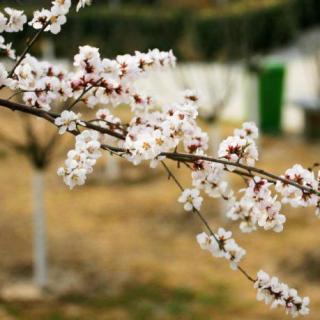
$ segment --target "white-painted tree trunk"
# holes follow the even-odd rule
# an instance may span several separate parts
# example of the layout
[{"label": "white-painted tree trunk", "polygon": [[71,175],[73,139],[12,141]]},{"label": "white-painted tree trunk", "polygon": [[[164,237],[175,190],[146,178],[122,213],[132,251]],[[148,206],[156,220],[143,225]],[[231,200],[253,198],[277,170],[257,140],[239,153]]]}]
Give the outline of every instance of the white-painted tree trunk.
[{"label": "white-painted tree trunk", "polygon": [[115,181],[119,179],[120,177],[120,169],[119,160],[117,156],[115,156],[107,155],[105,170],[105,174],[107,181]]},{"label": "white-painted tree trunk", "polygon": [[42,288],[46,286],[48,281],[47,274],[47,264],[46,241],[45,212],[44,207],[44,172],[41,170],[34,170],[33,183],[33,244],[34,266],[34,281],[36,285]]},{"label": "white-painted tree trunk", "polygon": [[246,82],[245,89],[246,91],[244,104],[247,106],[247,114],[246,118],[251,121],[255,122],[258,126],[260,125],[259,104],[259,85],[258,76],[251,73],[248,73],[246,78]]}]

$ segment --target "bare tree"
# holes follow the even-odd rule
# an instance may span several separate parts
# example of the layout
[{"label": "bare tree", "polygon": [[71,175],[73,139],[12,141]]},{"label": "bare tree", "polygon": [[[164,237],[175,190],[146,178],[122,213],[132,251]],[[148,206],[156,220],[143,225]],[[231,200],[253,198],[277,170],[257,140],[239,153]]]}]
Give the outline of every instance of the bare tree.
[{"label": "bare tree", "polygon": [[20,154],[24,155],[30,163],[33,169],[32,187],[33,199],[33,249],[34,271],[34,283],[41,288],[43,288],[47,285],[48,279],[48,275],[47,256],[45,211],[44,192],[45,189],[44,178],[45,171],[49,165],[52,159],[52,154],[54,149],[57,144],[59,136],[56,132],[51,132],[47,125],[39,130],[36,121],[27,117],[21,117],[24,140],[20,141],[16,138],[11,137],[8,133],[0,132],[0,137],[4,144],[11,148]]}]

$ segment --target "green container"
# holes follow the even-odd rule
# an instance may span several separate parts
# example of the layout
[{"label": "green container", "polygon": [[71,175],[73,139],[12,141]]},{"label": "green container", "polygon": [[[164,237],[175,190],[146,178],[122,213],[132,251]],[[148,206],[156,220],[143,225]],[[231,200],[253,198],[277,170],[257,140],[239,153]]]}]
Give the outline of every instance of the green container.
[{"label": "green container", "polygon": [[259,75],[259,116],[260,128],[263,133],[274,134],[280,134],[282,130],[281,129],[282,107],[283,101],[284,80],[285,74],[285,68],[283,64],[275,63],[266,63],[261,69]]}]

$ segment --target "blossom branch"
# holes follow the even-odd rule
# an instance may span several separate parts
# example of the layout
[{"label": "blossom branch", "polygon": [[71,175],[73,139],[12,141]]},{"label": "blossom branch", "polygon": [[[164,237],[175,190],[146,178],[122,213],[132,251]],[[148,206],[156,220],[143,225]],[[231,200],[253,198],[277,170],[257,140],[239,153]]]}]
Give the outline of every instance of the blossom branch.
[{"label": "blossom branch", "polygon": [[[46,21],[48,22],[45,22],[42,28],[43,29],[38,30],[38,31],[30,41],[25,48],[23,52],[18,60],[13,67],[9,73],[8,78],[12,78],[13,75],[16,69],[21,63],[29,52],[42,33],[46,28],[49,25],[50,21]],[[0,90],[2,88],[1,86]]]},{"label": "blossom branch", "polygon": [[[161,152],[158,157],[165,157],[174,161],[192,163],[194,163],[200,160],[222,164],[226,166],[233,166],[245,170],[245,172],[239,171],[235,172],[238,174],[252,177],[254,173],[271,179],[270,182],[280,181],[287,185],[291,185],[305,192],[312,193],[320,196],[320,192],[311,188],[299,184],[291,180],[281,177],[262,169],[255,167],[229,161],[206,156],[189,154],[176,152]],[[4,99],[0,99],[0,107],[4,107],[14,111],[18,111],[36,116],[44,119],[52,123],[54,123],[55,118],[59,117],[59,114],[28,106],[18,103],[9,101]],[[89,121],[83,121],[86,127],[104,134],[106,134],[124,141],[126,137],[125,135],[114,131],[94,124]],[[128,153],[128,150],[121,148],[115,148],[115,152]],[[108,149],[113,149],[109,145]]]},{"label": "blossom branch", "polygon": [[[0,99],[0,107],[42,118],[59,128],[59,134],[70,133],[75,136],[75,147],[68,152],[64,165],[56,170],[70,189],[85,184],[87,177],[102,154],[101,149],[123,158],[136,165],[147,160],[153,168],[160,163],[181,192],[178,202],[182,203],[185,210],[193,213],[201,220],[207,231],[197,235],[197,240],[201,248],[210,252],[213,256],[227,259],[232,269],[240,271],[254,286],[258,292],[257,298],[271,304],[272,307],[282,306],[293,316],[309,314],[309,298],[301,298],[296,291],[261,271],[253,278],[238,264],[246,252],[232,237],[232,232],[219,228],[215,233],[200,210],[203,201],[202,192],[213,198],[222,198],[228,202],[227,217],[240,223],[240,231],[251,232],[260,227],[280,233],[287,218],[281,212],[281,203],[289,203],[294,207],[300,206],[305,207],[312,206],[316,208],[315,214],[320,217],[320,173],[316,174],[313,168],[308,170],[297,164],[286,170],[285,175],[279,176],[255,166],[258,156],[257,139],[260,132],[254,123],[247,122],[220,143],[216,159],[205,154],[208,147],[208,136],[197,124],[199,98],[193,90],[186,90],[177,102],[159,106],[153,98],[144,94],[135,85],[135,81],[153,71],[174,67],[176,59],[172,51],[166,52],[155,49],[142,53],[137,51],[132,55],[119,55],[114,59],[102,58],[98,49],[87,45],[79,47],[79,52],[74,57],[74,72],[45,61],[40,61],[29,54],[31,48],[42,32],[60,33],[73,2],[53,0],[50,9],[36,10],[29,24],[38,31],[27,45],[19,59],[15,58],[15,50],[11,50],[11,43],[6,44],[0,35],[0,50],[6,50],[8,57],[17,60],[10,73],[0,62],[0,89],[6,87],[17,92],[6,99]],[[99,108],[94,118],[88,121],[81,120],[81,114],[70,110],[81,100],[89,109],[99,105],[116,107],[122,105],[130,106],[133,116],[128,125],[123,125],[121,119],[113,115],[108,108]],[[0,10],[0,33],[22,31],[28,19],[23,11],[5,7],[6,17]],[[166,159],[175,161],[179,169],[181,163],[191,169],[192,189],[185,189],[164,161]],[[246,186],[239,201],[224,179],[224,170],[242,177]],[[27,121],[27,137],[30,143],[37,146],[40,142]],[[77,10],[91,4],[91,0],[78,0]],[[16,95],[21,93],[24,104],[9,101]],[[56,112],[50,111],[57,102],[63,107]],[[54,135],[44,151],[57,139]],[[281,194],[280,202],[274,192]]]},{"label": "blossom branch", "polygon": [[[222,250],[226,250],[221,245],[221,241],[219,240],[207,221],[201,213],[197,208],[193,207],[192,211],[196,214],[205,226],[208,231],[217,243],[222,249]],[[171,177],[182,193],[185,190],[182,185],[164,161],[160,161],[166,171],[170,179],[170,177]],[[237,269],[250,281],[254,283],[256,281],[253,277],[249,275],[249,273],[238,264],[237,265]]]}]

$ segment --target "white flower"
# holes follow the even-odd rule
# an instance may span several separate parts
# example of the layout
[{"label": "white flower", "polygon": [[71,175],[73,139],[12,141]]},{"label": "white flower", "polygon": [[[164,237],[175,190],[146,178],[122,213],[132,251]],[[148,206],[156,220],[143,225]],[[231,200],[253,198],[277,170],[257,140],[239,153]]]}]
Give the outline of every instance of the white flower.
[{"label": "white flower", "polygon": [[57,8],[54,10],[58,10],[60,15],[65,15],[69,12],[71,5],[71,0],[54,0],[52,3],[52,8]]},{"label": "white flower", "polygon": [[4,11],[8,14],[9,18],[6,25],[5,26],[5,31],[8,32],[15,32],[22,31],[23,29],[24,24],[27,22],[27,18],[23,11],[17,10],[10,8],[5,8]]},{"label": "white flower", "polygon": [[48,24],[45,30],[46,32],[49,31],[54,34],[58,34],[61,30],[61,26],[66,23],[67,19],[66,20],[66,15],[69,11],[71,4],[71,0],[56,0],[51,4],[53,4],[50,10],[44,9],[40,11],[35,11],[33,15],[33,19],[29,23],[33,28],[38,29],[42,29],[47,22]]},{"label": "white flower", "polygon": [[2,86],[6,86],[11,87],[13,84],[13,80],[9,79],[8,77],[8,73],[5,68],[3,64],[1,62],[0,65],[0,87]]},{"label": "white flower", "polygon": [[235,221],[239,220],[241,221],[239,227],[241,231],[245,233],[249,233],[256,230],[257,219],[254,208],[254,203],[244,196],[239,202],[230,202],[228,210],[226,216],[230,219],[234,220]]},{"label": "white flower", "polygon": [[[255,124],[251,122],[247,122],[243,124],[242,129],[236,129],[234,132],[234,136],[229,137],[220,143],[218,154],[219,158],[227,160],[231,162],[238,162],[250,166],[254,166],[256,160],[258,160],[258,151],[254,139],[258,139],[258,130]],[[236,168],[233,166],[226,166],[231,171]]]},{"label": "white flower", "polygon": [[[245,139],[238,136],[231,136],[226,139],[222,141],[219,147],[218,154],[219,158],[227,160],[231,162],[239,162],[246,165],[253,166],[258,158],[258,152],[255,143],[250,139]],[[233,166],[228,166],[229,170],[235,169]]]},{"label": "white flower", "polygon": [[283,229],[283,225],[286,221],[286,217],[282,214],[279,213],[281,206],[280,202],[274,200],[272,204],[271,202],[265,209],[260,211],[258,208],[256,211],[256,216],[258,221],[258,225],[266,230],[273,230],[276,232],[281,232]]},{"label": "white flower", "polygon": [[257,278],[254,284],[254,288],[258,289],[257,294],[257,301],[263,301],[267,304],[270,304],[271,308],[275,308],[281,306],[285,308],[286,313],[291,315],[292,317],[296,317],[300,315],[304,316],[309,314],[309,304],[310,302],[308,297],[301,298],[298,294],[296,290],[290,288],[285,284],[280,282],[277,277],[271,277],[264,271],[260,270],[257,274]]},{"label": "white flower", "polygon": [[5,30],[7,21],[7,18],[2,14],[4,13],[0,12],[0,33],[1,33]]},{"label": "white flower", "polygon": [[245,193],[241,200],[233,202],[230,205],[227,212],[227,217],[233,220],[241,220],[240,226],[241,232],[251,232],[257,229],[257,226],[263,227],[266,230],[272,230],[276,232],[281,232],[283,229],[283,225],[286,221],[286,217],[280,213],[281,208],[281,204],[276,197],[273,197],[269,188],[273,185],[266,180],[256,176],[249,180],[248,188],[240,190]]},{"label": "white flower", "polygon": [[222,257],[230,261],[230,266],[233,270],[237,270],[238,264],[242,258],[246,253],[246,251],[238,245],[232,237],[232,232],[224,230],[223,228],[219,228],[217,233],[213,236],[209,236],[204,232],[197,235],[197,241],[200,245],[201,249],[209,251],[213,256],[218,257]]},{"label": "white flower", "polygon": [[258,138],[259,134],[258,128],[254,122],[244,122],[241,129],[235,129],[234,131],[234,135],[244,139],[247,138],[253,139],[253,140]]},{"label": "white flower", "polygon": [[200,210],[200,209],[203,199],[204,198],[200,197],[200,193],[198,189],[185,189],[182,193],[177,202],[184,203],[184,209],[187,211],[192,211],[193,209]]},{"label": "white flower", "polygon": [[59,118],[58,116],[55,120],[55,126],[56,124],[59,128],[59,134],[64,134],[68,129],[68,131],[72,131],[76,130],[77,124],[81,124],[84,125],[84,123],[80,121],[79,120],[79,119],[81,115],[80,114],[76,114],[72,111],[70,111],[64,110],[61,114]]},{"label": "white flower", "polygon": [[211,197],[215,198],[222,197],[225,199],[229,199],[232,195],[232,191],[228,187],[228,183],[222,180],[223,176],[223,165],[215,163],[201,161],[196,164],[195,169],[192,173],[192,180],[193,186],[198,189],[202,189]]},{"label": "white flower", "polygon": [[[296,207],[300,206],[304,207],[311,206],[316,206],[319,200],[319,196],[314,193],[303,190],[289,184],[278,181],[276,185],[276,191],[282,194],[282,202],[291,204],[291,206]],[[288,169],[282,177],[304,187],[309,188],[313,190],[317,190],[318,185],[313,172],[305,169],[301,165],[297,164],[290,169]]]},{"label": "white flower", "polygon": [[91,5],[92,1],[93,0],[79,0],[77,6],[76,10],[77,12],[82,8],[84,8],[87,4],[88,6]]},{"label": "white flower", "polygon": [[[64,177],[64,181],[66,185],[67,185],[72,189],[77,185],[79,185],[80,186],[85,184],[87,171],[83,168],[78,168],[80,169],[75,169],[70,172],[70,173],[65,175]],[[61,169],[59,169],[59,174],[61,171]]]},{"label": "white flower", "polygon": [[205,232],[201,232],[203,233],[198,234],[196,238],[202,250],[210,250],[212,242],[216,241],[215,240],[212,236],[210,238]]},{"label": "white flower", "polygon": [[54,34],[58,34],[61,30],[61,26],[66,23],[67,20],[65,15],[61,14],[61,11],[59,7],[55,6],[51,8],[50,20],[50,24],[48,26],[45,31],[49,31]]},{"label": "white flower", "polygon": [[14,49],[12,49],[12,43],[9,43],[5,44],[4,42],[4,38],[0,36],[0,48],[7,57],[14,60],[15,58],[16,60],[16,54]]},{"label": "white flower", "polygon": [[50,11],[46,9],[42,9],[39,11],[40,10],[36,10],[33,14],[33,18],[29,23],[29,25],[33,27],[35,29],[42,29],[46,23],[50,20],[51,16],[52,15]]},{"label": "white flower", "polygon": [[87,175],[93,171],[93,167],[96,163],[96,161],[101,155],[100,148],[99,135],[96,131],[90,130],[85,130],[76,137],[76,142],[75,149],[68,152],[68,157],[65,162],[65,167],[59,168],[57,172],[59,176],[62,176],[66,185],[68,185],[71,189],[78,185],[82,185],[85,183]]},{"label": "white flower", "polygon": [[268,182],[269,181],[258,176],[256,176],[251,179],[250,179],[248,188],[244,189],[246,196],[247,196],[253,199],[257,202],[262,202],[266,200],[265,198],[270,194],[270,190],[269,189],[272,185],[272,184]]},{"label": "white flower", "polygon": [[75,55],[74,60],[74,66],[79,67],[85,71],[87,73],[93,73],[98,71],[102,69],[102,64],[98,48],[92,47],[87,45],[85,46],[80,46],[79,49],[79,54]]}]

